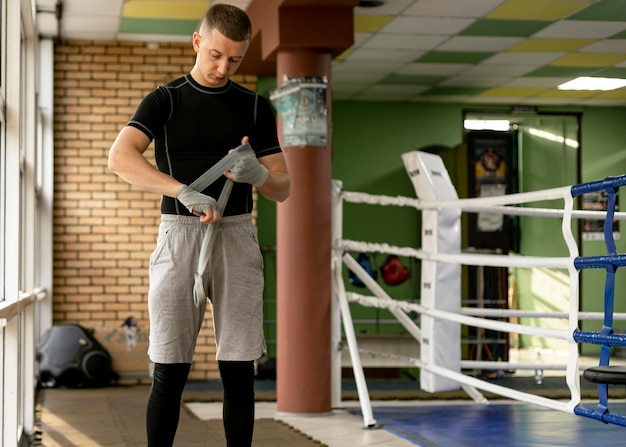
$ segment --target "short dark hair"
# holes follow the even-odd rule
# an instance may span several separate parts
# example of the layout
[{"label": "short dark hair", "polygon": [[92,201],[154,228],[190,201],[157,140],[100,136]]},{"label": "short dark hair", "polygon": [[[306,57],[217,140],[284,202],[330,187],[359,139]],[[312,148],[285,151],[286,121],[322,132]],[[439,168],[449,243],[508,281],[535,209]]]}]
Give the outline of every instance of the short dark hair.
[{"label": "short dark hair", "polygon": [[204,27],[208,30],[216,29],[222,33],[227,38],[237,42],[249,41],[251,37],[251,22],[246,12],[235,6],[227,4],[218,3],[209,7],[205,14],[203,19],[200,24],[200,30]]}]

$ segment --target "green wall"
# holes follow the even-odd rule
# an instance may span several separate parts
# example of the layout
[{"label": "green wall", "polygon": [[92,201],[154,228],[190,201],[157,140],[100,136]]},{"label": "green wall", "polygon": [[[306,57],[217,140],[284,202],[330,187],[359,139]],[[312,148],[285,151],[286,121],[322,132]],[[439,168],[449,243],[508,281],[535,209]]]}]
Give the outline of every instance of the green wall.
[{"label": "green wall", "polygon": [[[584,110],[582,122],[582,181],[591,181],[610,176],[626,174],[626,108],[590,108]],[[583,310],[588,311],[603,311],[603,303],[604,271],[594,269],[584,271],[581,278],[581,298]],[[620,312],[626,312],[626,271],[622,268],[617,270],[615,289],[615,311]],[[600,255],[606,253],[606,248],[603,241],[585,241],[583,245],[582,254],[586,256]],[[626,252],[626,222],[620,222],[620,239],[615,241],[618,254]],[[602,326],[600,322],[585,322],[582,326],[582,330],[598,330]],[[626,322],[621,321],[614,324],[614,328],[626,331]],[[584,346],[583,352],[597,352],[596,347]],[[622,187],[620,201],[623,201],[626,193]]]},{"label": "green wall", "polygon": [[[333,143],[333,178],[342,181],[344,190],[386,195],[415,197],[414,190],[401,159],[402,153],[433,145],[441,145],[451,148],[443,157],[453,180],[458,179],[457,189],[460,197],[464,197],[465,185],[465,153],[458,149],[463,142],[462,123],[464,109],[478,109],[458,104],[385,103],[373,102],[340,102],[333,103],[332,115]],[[626,108],[567,108],[557,109],[553,107],[545,111],[582,114],[581,137],[582,181],[589,181],[626,173]],[[420,214],[411,208],[379,207],[346,204],[344,211],[344,237],[348,239],[387,243],[399,246],[420,247]],[[584,311],[601,311],[604,282],[604,271],[584,271],[582,275],[581,299]],[[259,239],[262,246],[274,247],[276,242],[276,205],[261,197],[258,204],[259,214]],[[276,264],[275,252],[266,252],[266,278],[267,319],[274,320],[276,288],[275,284]],[[384,286],[393,298],[408,299],[419,297],[419,263],[416,264],[413,279],[399,286]],[[560,162],[546,168],[556,182],[571,178],[574,167],[569,163]],[[402,331],[397,325],[364,323],[357,326],[357,332],[387,332]],[[616,289],[616,311],[626,312],[626,301],[620,299],[626,289],[625,275],[618,271]],[[383,312],[360,308],[352,317],[358,320],[382,321],[390,317]],[[582,255],[602,254],[605,250],[603,242],[585,241],[582,245]],[[547,247],[554,244],[551,235],[539,231],[532,235],[533,245]],[[617,241],[618,252],[625,252],[624,225],[620,225],[621,239]],[[378,268],[384,261],[385,255],[373,256],[373,265]],[[259,88],[262,93],[273,86],[271,82],[261,83]],[[267,323],[268,339],[276,332],[269,322]],[[597,323],[585,323],[582,329],[589,330],[597,327]],[[404,266],[411,266],[411,260],[403,259]],[[485,106],[485,111],[503,108]],[[624,327],[620,321],[615,327]]]}]

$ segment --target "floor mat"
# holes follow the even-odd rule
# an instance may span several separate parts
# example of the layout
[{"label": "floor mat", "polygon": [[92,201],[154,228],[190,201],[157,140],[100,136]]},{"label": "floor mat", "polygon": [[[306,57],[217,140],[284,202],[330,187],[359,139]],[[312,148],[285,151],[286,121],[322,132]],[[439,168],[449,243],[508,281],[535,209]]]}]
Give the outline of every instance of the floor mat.
[{"label": "floor mat", "polygon": [[[36,445],[46,447],[146,447],[145,424],[145,411],[149,390],[147,386],[129,387],[113,387],[97,389],[43,389],[38,399],[38,433]],[[226,447],[222,420],[201,421],[183,406],[181,412],[180,421],[174,445],[188,447]],[[257,447],[325,447],[320,442],[281,421],[268,418],[256,420],[253,444]]]},{"label": "floor mat", "polygon": [[[487,405],[473,404],[382,407],[372,409],[374,417],[383,428],[422,447],[482,447],[489,446],[510,447],[579,447],[592,445],[605,446],[623,445],[626,432],[624,427],[602,423],[591,419],[532,405],[516,403],[494,403]],[[625,407],[623,403],[611,405],[615,413],[624,414]]]},{"label": "floor mat", "polygon": [[[255,424],[253,442],[255,447],[319,447],[326,447],[324,444],[303,433],[286,423],[278,420],[266,418],[264,419],[256,419]],[[225,439],[223,431],[223,424],[221,420],[211,420],[203,422],[207,425],[212,441],[206,445],[215,446],[225,446]]]}]

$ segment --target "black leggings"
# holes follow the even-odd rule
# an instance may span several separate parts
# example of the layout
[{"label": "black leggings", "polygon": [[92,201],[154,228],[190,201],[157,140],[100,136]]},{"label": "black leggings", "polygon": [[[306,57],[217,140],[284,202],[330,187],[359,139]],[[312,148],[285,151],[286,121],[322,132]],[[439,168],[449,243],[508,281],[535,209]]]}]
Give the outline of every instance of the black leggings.
[{"label": "black leggings", "polygon": [[218,364],[224,390],[223,415],[223,421],[227,443],[227,447],[250,447],[252,443],[255,411],[254,394],[254,365],[252,361],[219,361]]},{"label": "black leggings", "polygon": [[[191,365],[186,363],[174,364],[165,364],[155,363],[154,377],[147,408],[146,420],[148,447],[172,447],[180,416],[180,404],[181,398]],[[219,361],[218,364],[224,390],[223,419],[226,438],[228,447],[251,447],[254,422],[254,366],[252,361]]]}]

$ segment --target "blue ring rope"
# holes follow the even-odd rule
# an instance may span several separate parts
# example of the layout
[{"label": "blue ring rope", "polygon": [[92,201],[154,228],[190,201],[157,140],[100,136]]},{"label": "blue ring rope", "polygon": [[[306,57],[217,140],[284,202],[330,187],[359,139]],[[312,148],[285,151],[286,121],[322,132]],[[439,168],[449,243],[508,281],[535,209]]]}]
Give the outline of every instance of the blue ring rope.
[{"label": "blue ring rope", "polygon": [[[606,270],[606,275],[604,291],[604,317],[603,326],[600,332],[588,332],[576,330],[573,335],[574,340],[578,343],[596,344],[601,346],[599,366],[608,366],[611,346],[626,346],[626,334],[615,334],[612,327],[613,319],[615,287],[615,273],[618,268],[626,266],[626,254],[616,254],[616,247],[613,234],[613,223],[616,206],[617,191],[620,186],[626,185],[626,174],[615,177],[608,177],[602,180],[572,186],[571,193],[573,197],[579,196],[587,193],[606,191],[607,195],[607,208],[603,228],[603,233],[607,254],[602,256],[579,257],[574,260],[574,265],[576,269],[602,268]],[[603,422],[626,427],[626,416],[610,413],[608,405],[608,384],[599,383],[598,388],[598,404],[595,411],[578,404],[574,409],[574,414],[598,420]]]}]

